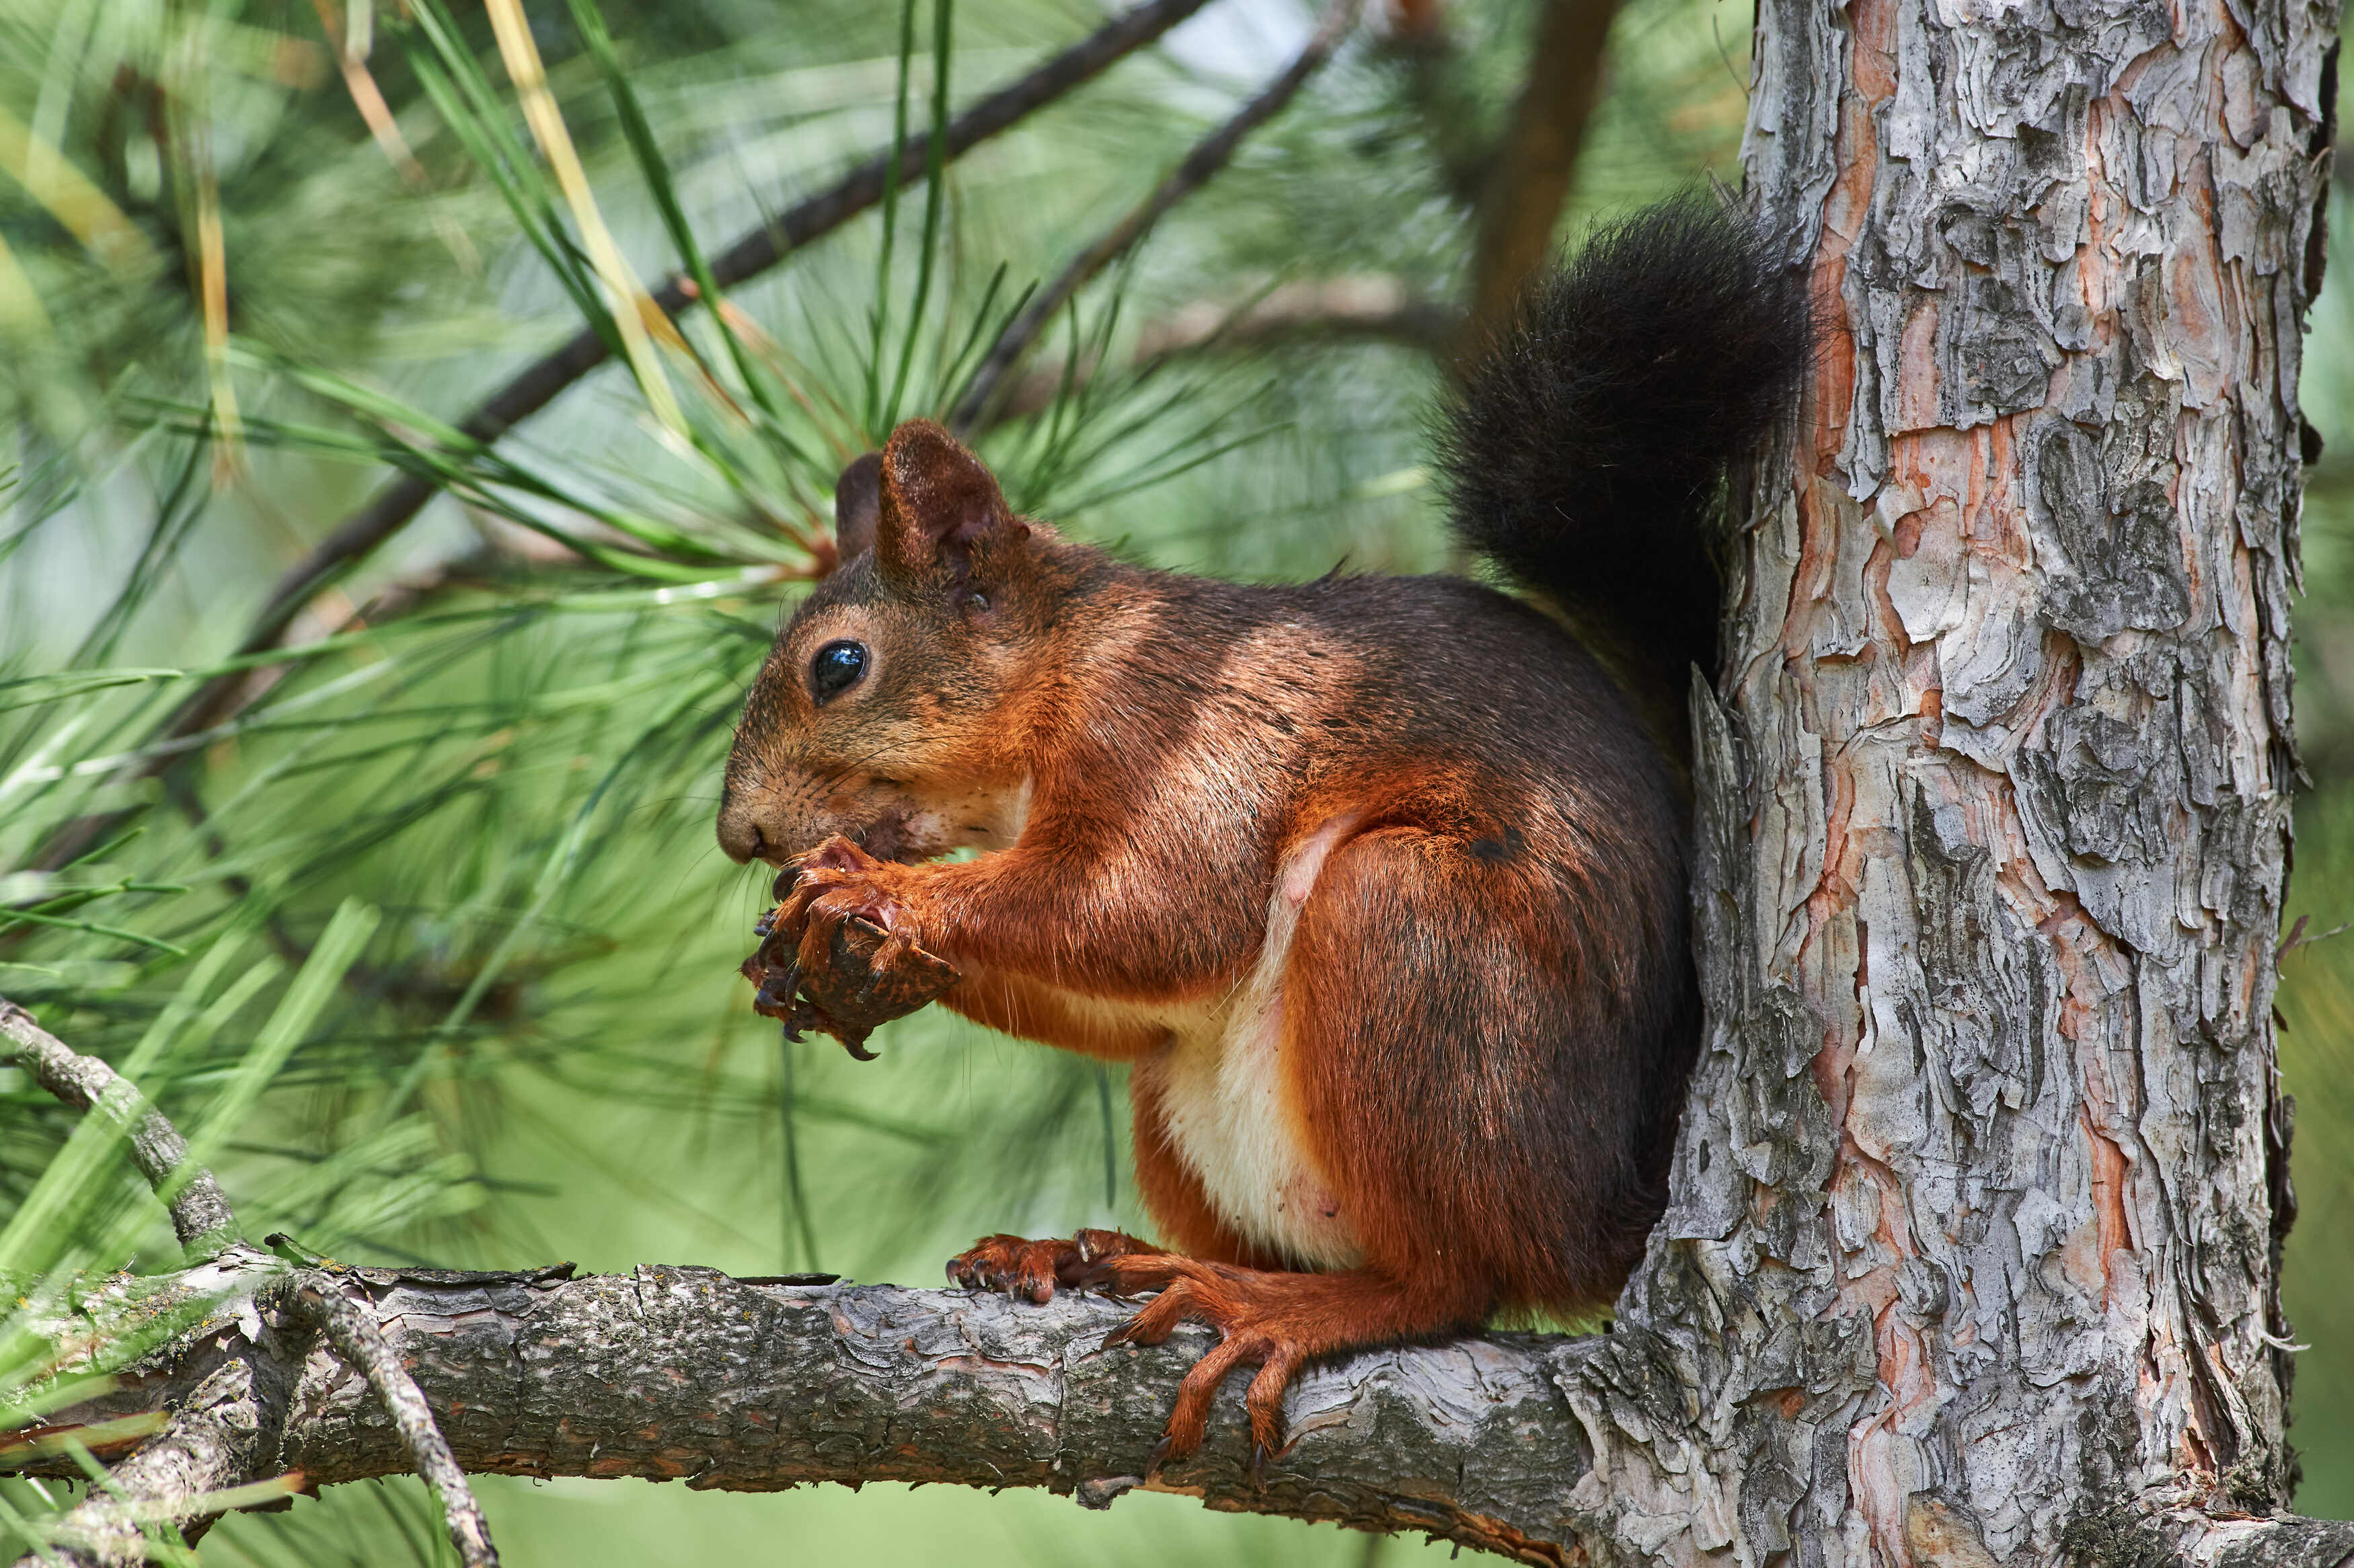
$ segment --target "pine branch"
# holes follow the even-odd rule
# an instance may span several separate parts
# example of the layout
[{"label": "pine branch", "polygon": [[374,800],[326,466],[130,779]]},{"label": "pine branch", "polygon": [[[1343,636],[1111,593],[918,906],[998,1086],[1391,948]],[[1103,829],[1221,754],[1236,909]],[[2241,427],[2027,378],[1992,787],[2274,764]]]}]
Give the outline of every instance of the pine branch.
[{"label": "pine branch", "polygon": [[[1103,1338],[1133,1307],[1068,1292],[1044,1307],[972,1292],[739,1279],[702,1268],[643,1267],[622,1277],[345,1270],[338,1294],[375,1328],[435,1412],[454,1461],[470,1472],[684,1479],[695,1489],[769,1490],[811,1482],[913,1481],[1046,1489],[1099,1509],[1133,1489],[1193,1493],[1214,1507],[1430,1535],[1556,1568],[1576,1555],[1564,1500],[1585,1470],[1581,1431],[1553,1383],[1589,1341],[1521,1335],[1368,1354],[1304,1376],[1286,1404],[1295,1442],[1256,1477],[1238,1385],[1223,1400],[1202,1453],[1144,1475],[1180,1375],[1210,1344],[1210,1330],[1188,1327],[1161,1347],[1104,1349]],[[418,1462],[405,1436],[376,1415],[376,1396],[342,1357],[266,1332],[258,1343],[229,1329],[191,1340],[177,1357],[56,1419],[99,1420],[120,1411],[177,1407],[208,1387],[288,1383],[291,1412],[270,1444],[248,1447],[242,1464],[192,1467],[182,1484],[193,1492],[287,1468],[316,1487],[407,1472]],[[48,1457],[23,1464],[32,1473],[66,1474],[65,1462]]]},{"label": "pine branch", "polygon": [[[1202,8],[1207,0],[1147,0],[961,112],[946,128],[943,156],[951,161],[1086,83]],[[272,651],[304,607],[412,521],[439,490],[433,480],[408,473],[387,483],[281,577],[235,652],[240,658]],[[752,279],[879,203],[895,171],[892,153],[888,148],[870,155],[833,185],[749,231],[710,260],[712,278],[722,288]],[[586,327],[561,346],[514,376],[458,424],[467,440],[493,443],[607,360],[612,350],[604,336]],[[233,716],[249,698],[251,684],[241,671],[210,680],[172,715],[144,771],[153,773],[189,748],[168,744],[193,740]],[[699,301],[700,291],[684,273],[673,273],[651,293],[655,307],[673,316]],[[87,823],[48,847],[37,863],[58,864],[93,838],[98,827]],[[915,140],[896,158],[896,178],[904,185],[924,177],[928,148]]]},{"label": "pine branch", "polygon": [[1288,106],[1302,86],[1327,62],[1357,17],[1363,0],[1332,0],[1309,43],[1292,63],[1230,119],[1195,145],[1175,169],[1142,201],[1078,254],[1051,283],[1038,292],[1007,325],[983,358],[948,421],[951,429],[967,434],[985,424],[1006,381],[1055,317],[1086,284],[1140,241],[1163,216],[1225,168],[1244,139]]},{"label": "pine branch", "polygon": [[[147,1525],[166,1522],[183,1525],[191,1540],[201,1535],[205,1524],[224,1508],[278,1500],[302,1484],[300,1478],[281,1478],[278,1485],[241,1489],[253,1479],[269,1476],[302,1370],[297,1351],[265,1331],[265,1345],[246,1341],[234,1326],[201,1344],[205,1373],[175,1402],[166,1427],[107,1474],[106,1484],[58,1520],[39,1549],[19,1559],[19,1568],[139,1568],[149,1561]],[[80,1478],[80,1471],[51,1462],[52,1473]],[[239,1348],[224,1351],[221,1343],[234,1338]]]},{"label": "pine branch", "polygon": [[[1362,1355],[1306,1373],[1285,1402],[1292,1443],[1257,1475],[1238,1387],[1223,1394],[1202,1452],[1145,1475],[1178,1379],[1212,1341],[1209,1330],[1182,1328],[1163,1347],[1103,1347],[1130,1307],[1070,1292],[1042,1307],[982,1293],[752,1279],[683,1266],[572,1279],[564,1266],[524,1275],[357,1269],[335,1277],[437,1413],[454,1460],[471,1473],[684,1479],[692,1489],[769,1491],[803,1483],[888,1481],[1042,1488],[1100,1509],[1136,1489],[1185,1493],[1211,1507],[1434,1537],[1533,1564],[1649,1560],[1646,1540],[1683,1527],[1721,1539],[1729,1499],[1695,1494],[1691,1519],[1623,1513],[1613,1477],[1593,1473],[1588,1425],[1672,1455],[1700,1437],[1672,1345],[1639,1330],[1579,1338],[1502,1334]],[[131,1410],[201,1407],[210,1433],[238,1415],[253,1436],[196,1450],[175,1425],[113,1474],[158,1509],[287,1468],[313,1488],[407,1472],[415,1460],[402,1436],[376,1415],[375,1394],[341,1358],[277,1330],[253,1338],[225,1325],[63,1418],[97,1421]],[[2174,1499],[2151,1511],[2118,1505],[2190,1563],[2335,1563],[2354,1542],[2354,1527],[2327,1521],[2207,1513]],[[156,1487],[150,1450],[176,1442],[173,1489]],[[73,1550],[58,1552],[75,1568],[137,1562]],[[47,1457],[20,1463],[22,1473],[67,1475],[64,1462]]]},{"label": "pine branch", "polygon": [[178,1240],[192,1257],[211,1257],[239,1239],[239,1234],[233,1213],[211,1171],[191,1163],[186,1140],[168,1119],[146,1102],[137,1088],[99,1059],[78,1054],[39,1026],[31,1012],[0,997],[0,1061],[13,1061],[59,1100],[79,1110],[97,1109],[127,1131],[133,1158],[149,1186],[165,1202]]},{"label": "pine branch", "polygon": [[1553,234],[1570,191],[1587,122],[1598,100],[1607,39],[1617,0],[1545,0],[1523,90],[1483,192],[1472,270],[1471,304],[1464,352],[1475,355],[1509,317],[1528,282],[1553,255]]},{"label": "pine branch", "polygon": [[487,1525],[468,1482],[422,1392],[389,1343],[375,1315],[346,1291],[345,1278],[322,1271],[306,1276],[292,1294],[296,1308],[321,1328],[343,1361],[364,1374],[373,1393],[390,1417],[405,1446],[409,1467],[428,1483],[442,1507],[448,1533],[464,1568],[496,1568],[499,1561]]},{"label": "pine branch", "polygon": [[[13,1047],[0,1061],[14,1061],[63,1102],[83,1110],[96,1108],[127,1131],[134,1161],[168,1209],[183,1247],[203,1262],[184,1276],[192,1299],[217,1294],[223,1283],[253,1273],[269,1302],[291,1304],[292,1317],[321,1330],[343,1361],[362,1374],[402,1439],[409,1463],[440,1498],[451,1540],[465,1568],[497,1568],[498,1560],[479,1507],[419,1389],[387,1343],[376,1318],[353,1301],[342,1277],[321,1270],[289,1280],[260,1254],[241,1245],[235,1216],[211,1171],[192,1163],[183,1135],[130,1083],[100,1060],[73,1052],[20,1007],[0,997],[0,1041]],[[208,1366],[201,1382],[174,1403],[170,1421],[108,1478],[109,1483],[69,1513],[46,1548],[51,1556],[90,1567],[146,1560],[145,1526],[202,1518],[229,1504],[213,1494],[250,1484],[273,1448],[298,1366],[256,1354]],[[51,1430],[71,1435],[72,1421]]]}]

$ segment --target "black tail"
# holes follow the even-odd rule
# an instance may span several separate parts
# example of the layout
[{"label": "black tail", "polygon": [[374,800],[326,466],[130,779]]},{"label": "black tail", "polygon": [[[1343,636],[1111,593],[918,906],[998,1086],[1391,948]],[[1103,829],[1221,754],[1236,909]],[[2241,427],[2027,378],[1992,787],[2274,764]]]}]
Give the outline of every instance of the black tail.
[{"label": "black tail", "polygon": [[1693,192],[1596,229],[1581,251],[1530,290],[1513,324],[1473,371],[1442,422],[1438,447],[1457,536],[1620,650],[1651,664],[1679,702],[1689,662],[1713,669],[1719,592],[1711,534],[1725,464],[1756,447],[1794,403],[1808,354],[1810,317],[1803,273],[1778,264],[1755,226],[1713,194]]}]

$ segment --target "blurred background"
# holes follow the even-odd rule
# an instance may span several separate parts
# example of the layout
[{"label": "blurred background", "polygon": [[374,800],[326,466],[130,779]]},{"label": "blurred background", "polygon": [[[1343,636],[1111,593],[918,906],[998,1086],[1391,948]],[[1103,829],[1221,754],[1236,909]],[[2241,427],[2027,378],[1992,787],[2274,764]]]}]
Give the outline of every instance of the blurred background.
[{"label": "blurred background", "polygon": [[[976,1234],[1142,1224],[1129,1181],[1119,1075],[928,1012],[887,1028],[869,1065],[822,1041],[784,1048],[736,976],[769,880],[718,855],[710,825],[735,710],[780,614],[822,562],[834,472],[903,416],[959,411],[1020,505],[1141,562],[1250,579],[1444,565],[1423,431],[1463,313],[1512,238],[1480,232],[1482,199],[1516,180],[1562,234],[1710,174],[1737,184],[1750,8],[1721,0],[1622,0],[1604,39],[1535,0],[1376,2],[1290,101],[1125,250],[1057,285],[1187,154],[1312,47],[1320,14],[1290,0],[1214,0],[1170,32],[967,152],[936,128],[1105,22],[1090,0],[771,0],[0,1],[0,988],[74,1045],[126,1066],[212,1160],[247,1224],[346,1261],[621,1269],[649,1260],[926,1283]],[[483,1499],[510,1564],[758,1561],[771,1553],[1039,1563],[1405,1563],[1431,1550],[1134,1493],[1105,1514],[1043,1495],[881,1487],[732,1497],[638,1483],[487,1480]],[[2282,1071],[2299,1105],[2287,1304],[2303,1342],[2294,1414],[2306,1513],[2354,1512],[2354,937],[2301,944],[2284,960]],[[2303,390],[2329,450],[2309,474],[2299,694],[2306,767],[2291,911],[2310,939],[2354,915],[2354,274],[2341,263],[2314,316]],[[14,1070],[0,1069],[0,1280],[175,1265],[176,1251],[122,1165]],[[398,1564],[448,1553],[418,1486],[351,1486],[274,1516],[237,1516],[204,1542],[205,1563]],[[539,382],[555,407],[492,447],[457,426],[576,338],[600,367]],[[871,154],[899,150],[909,175],[812,233],[808,205]],[[43,1348],[0,1323],[0,1407],[35,1385]],[[0,1532],[69,1499],[65,1489],[0,1480]],[[370,500],[398,470],[440,486],[411,520]],[[718,309],[653,309],[640,294],[682,270]],[[731,284],[737,241],[779,257]],[[1591,71],[1593,103],[1556,101]]]}]

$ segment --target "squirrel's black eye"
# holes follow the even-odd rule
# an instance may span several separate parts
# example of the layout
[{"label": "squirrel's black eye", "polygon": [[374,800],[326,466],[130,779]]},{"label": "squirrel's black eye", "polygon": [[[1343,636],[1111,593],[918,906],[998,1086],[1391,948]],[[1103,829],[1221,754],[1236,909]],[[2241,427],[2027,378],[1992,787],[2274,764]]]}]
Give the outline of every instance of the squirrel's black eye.
[{"label": "squirrel's black eye", "polygon": [[865,672],[868,662],[868,652],[864,645],[854,641],[843,640],[826,643],[813,656],[811,666],[811,687],[815,701],[821,705],[858,682]]}]

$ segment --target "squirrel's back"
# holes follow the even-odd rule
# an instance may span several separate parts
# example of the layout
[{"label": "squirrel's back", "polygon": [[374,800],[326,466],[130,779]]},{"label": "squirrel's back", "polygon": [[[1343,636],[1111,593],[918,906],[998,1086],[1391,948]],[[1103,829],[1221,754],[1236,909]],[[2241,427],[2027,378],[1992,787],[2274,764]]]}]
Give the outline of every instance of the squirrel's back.
[{"label": "squirrel's back", "polygon": [[1716,195],[1695,191],[1596,228],[1580,251],[1532,289],[1511,324],[1474,364],[1439,424],[1438,450],[1456,535],[1513,580],[1551,600],[1614,658],[1679,701],[1688,664],[1713,667],[1718,579],[1711,532],[1725,466],[1755,448],[1791,408],[1808,355],[1810,313],[1804,272],[1782,263],[1758,227]]},{"label": "squirrel's back", "polygon": [[[1515,328],[1468,377],[1444,438],[1457,528],[1543,605],[1457,578],[1351,578],[1255,588],[1130,568],[1013,514],[987,468],[937,425],[902,425],[875,466],[875,527],[843,529],[863,548],[802,603],[756,683],[730,762],[719,833],[730,854],[793,869],[767,941],[835,960],[811,1008],[928,978],[843,962],[857,920],[890,932],[897,966],[919,950],[963,974],[940,1000],[977,1022],[1131,1065],[1138,1192],[1185,1258],[1093,1232],[1067,1245],[994,1237],[958,1260],[958,1278],[1032,1292],[1097,1277],[1156,1298],[1148,1339],[1188,1310],[1267,1349],[1251,1402],[1257,1437],[1275,1452],[1282,1382],[1307,1359],[1475,1326],[1500,1306],[1566,1312],[1606,1298],[1626,1277],[1665,1202],[1674,1125],[1702,1014],[1688,943],[1687,810],[1638,707],[1711,654],[1718,597],[1705,530],[1724,471],[1788,407],[1807,355],[1805,291],[1743,218],[1691,196],[1606,228],[1529,300]],[[1190,1378],[1171,1433],[1181,1449],[1199,1440],[1215,1376]],[[1591,653],[1546,609],[1595,637]]]}]

